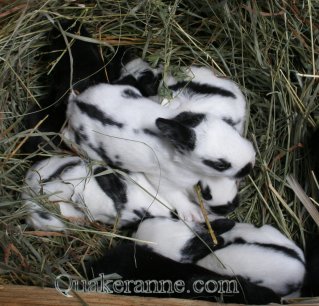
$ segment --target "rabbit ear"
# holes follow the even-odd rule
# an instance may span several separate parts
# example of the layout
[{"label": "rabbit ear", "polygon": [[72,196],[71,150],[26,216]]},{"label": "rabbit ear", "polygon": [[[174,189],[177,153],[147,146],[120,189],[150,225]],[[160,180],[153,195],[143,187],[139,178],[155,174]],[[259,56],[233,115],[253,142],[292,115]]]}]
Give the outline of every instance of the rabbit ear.
[{"label": "rabbit ear", "polygon": [[[162,78],[162,74],[161,69],[155,69],[151,68],[149,64],[139,57],[129,61],[124,66],[122,61],[118,63],[117,67],[122,67],[121,72],[122,72],[118,79],[111,84],[117,84],[130,85],[138,89],[144,97],[148,97],[157,95],[160,82]],[[111,63],[112,66],[113,59]]]},{"label": "rabbit ear", "polygon": [[158,94],[158,90],[162,77],[161,73],[156,74],[151,71],[152,70],[147,70],[142,73],[142,74],[143,75],[138,78],[139,91],[140,90],[143,96],[147,97],[154,96]]},{"label": "rabbit ear", "polygon": [[206,117],[206,115],[201,113],[194,113],[189,111],[187,112],[183,112],[179,114],[174,118],[172,119],[188,127],[193,128],[194,128],[200,124]]},{"label": "rabbit ear", "polygon": [[211,193],[211,189],[210,189],[209,185],[206,185],[204,188],[202,181],[198,181],[197,185],[200,187],[201,193],[202,196],[204,200],[208,201],[213,200],[213,197]]},{"label": "rabbit ear", "polygon": [[206,118],[205,114],[189,112],[182,112],[175,117],[171,119],[158,118],[156,121],[156,125],[161,132],[163,136],[167,138],[179,151],[191,151],[195,149],[196,137],[195,131],[193,129],[201,123]]},{"label": "rabbit ear", "polygon": [[235,221],[225,218],[222,218],[215,220],[210,223],[212,227],[217,234],[217,235],[221,235],[226,232],[230,231],[236,224]]},{"label": "rabbit ear", "polygon": [[164,137],[168,139],[173,146],[178,150],[182,152],[185,151],[191,151],[195,149],[196,136],[195,132],[191,129],[185,126],[174,120],[161,118],[156,119],[156,125],[161,132]]},{"label": "rabbit ear", "polygon": [[[226,215],[234,211],[240,204],[240,199],[238,194],[230,201],[226,203],[228,204],[215,206],[210,206],[210,211],[215,214],[220,215]],[[226,231],[228,231],[227,229],[226,227]]]}]

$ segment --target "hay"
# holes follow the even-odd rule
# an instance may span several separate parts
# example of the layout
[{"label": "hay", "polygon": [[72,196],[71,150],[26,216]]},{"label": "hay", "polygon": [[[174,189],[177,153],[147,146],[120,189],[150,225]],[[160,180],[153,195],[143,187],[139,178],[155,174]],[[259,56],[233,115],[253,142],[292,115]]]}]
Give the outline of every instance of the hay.
[{"label": "hay", "polygon": [[111,54],[109,46],[130,45],[139,49],[141,55],[153,65],[160,63],[164,65],[164,71],[189,63],[213,66],[216,70],[238,82],[247,98],[249,109],[249,118],[246,125],[246,136],[253,141],[257,151],[257,163],[251,176],[245,180],[241,193],[242,205],[231,217],[241,221],[257,224],[270,223],[303,246],[305,233],[315,229],[309,215],[287,184],[286,177],[290,173],[302,184],[307,194],[311,194],[310,186],[307,182],[310,178],[305,143],[306,136],[319,120],[318,97],[318,61],[319,1],[246,1],[222,1],[188,0],[180,1],[140,0],[58,1],[54,0],[12,1],[0,0],[0,136],[0,238],[0,283],[7,283],[52,286],[55,276],[65,272],[75,274],[86,255],[97,255],[102,244],[112,244],[118,233],[97,223],[83,228],[70,223],[70,231],[66,234],[30,231],[22,221],[26,213],[21,203],[20,196],[24,175],[30,164],[27,157],[19,155],[19,147],[27,135],[21,125],[21,120],[29,106],[37,102],[48,91],[43,82],[55,62],[40,61],[44,46],[48,44],[46,36],[51,27],[50,19],[77,19],[86,24],[94,39],[100,42],[100,49],[110,60]]}]

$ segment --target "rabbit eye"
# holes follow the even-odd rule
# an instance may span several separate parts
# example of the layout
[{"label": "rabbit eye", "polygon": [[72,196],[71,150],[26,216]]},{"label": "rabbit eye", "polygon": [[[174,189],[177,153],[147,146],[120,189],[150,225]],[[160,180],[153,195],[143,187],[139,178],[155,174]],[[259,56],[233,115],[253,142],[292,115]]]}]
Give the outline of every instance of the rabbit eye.
[{"label": "rabbit eye", "polygon": [[201,162],[206,165],[220,172],[222,172],[230,168],[232,164],[223,159],[219,159],[215,161],[205,159]]},{"label": "rabbit eye", "polygon": [[209,201],[213,199],[213,197],[211,193],[210,187],[207,185],[204,189],[202,182],[200,181],[196,184],[200,187],[202,196],[204,200]]}]

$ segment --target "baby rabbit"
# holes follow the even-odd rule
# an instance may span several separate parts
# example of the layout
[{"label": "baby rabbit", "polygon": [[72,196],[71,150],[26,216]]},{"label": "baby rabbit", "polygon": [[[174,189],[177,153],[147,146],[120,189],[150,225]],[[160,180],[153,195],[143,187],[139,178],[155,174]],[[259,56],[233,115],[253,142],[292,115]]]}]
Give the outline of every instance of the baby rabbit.
[{"label": "baby rabbit", "polygon": [[[205,115],[201,113],[171,111],[156,104],[145,98],[134,88],[130,86],[100,84],[89,88],[79,95],[70,95],[67,114],[70,123],[65,130],[66,139],[80,142],[92,158],[101,160],[105,154],[107,161],[114,160],[115,155],[119,155],[124,167],[131,171],[139,171],[147,173],[158,173],[158,162],[164,167],[163,159],[171,166],[170,160],[174,159],[174,164],[178,164],[182,167],[209,176],[223,176],[240,178],[245,175],[255,162],[255,152],[251,143],[242,137],[224,121],[209,114]],[[123,149],[127,150],[132,154],[123,154]]]},{"label": "baby rabbit", "polygon": [[[104,255],[96,260],[89,262],[86,266],[86,270],[89,280],[102,274],[107,275],[115,273],[122,277],[119,281],[124,284],[125,292],[116,290],[114,280],[109,281],[111,292],[123,294],[175,298],[200,299],[215,302],[235,303],[260,304],[264,305],[271,302],[279,302],[278,296],[271,290],[260,285],[254,284],[239,276],[238,277],[221,275],[192,264],[177,262],[154,252],[145,246],[137,245],[131,242],[123,242],[122,244],[110,250],[105,250]],[[229,281],[233,290],[227,290],[226,286]],[[218,289],[218,284],[224,284],[222,288]],[[147,282],[152,282],[151,286],[147,287]],[[178,288],[173,284],[179,284]],[[140,287],[145,285],[144,290]],[[164,282],[165,286],[161,286]],[[233,284],[237,284],[235,288]]]},{"label": "baby rabbit", "polygon": [[[118,216],[119,220],[118,227],[128,226],[146,217],[162,216],[169,217],[173,216],[174,205],[168,204],[165,200],[141,173],[121,174],[101,165],[93,165],[79,157],[71,156],[53,156],[36,164],[28,171],[25,181],[26,187],[23,191],[22,196],[30,213],[27,219],[28,223],[35,228],[45,230],[64,230],[65,226],[58,216],[61,216],[84,223],[85,219],[98,221],[108,224],[113,224]],[[223,213],[226,208],[227,212],[235,207],[237,203],[233,198],[237,198],[236,185],[222,186],[224,194],[220,192],[220,182],[215,183],[213,178],[212,182],[201,182],[203,198],[208,212],[216,212]],[[49,203],[47,209],[37,203],[36,199],[46,194]],[[53,215],[56,210],[56,216]]]},{"label": "baby rabbit", "polygon": [[[163,100],[161,104],[175,110],[197,112],[206,114],[209,113],[214,115],[223,120],[232,126],[241,134],[243,133],[246,110],[246,101],[240,89],[235,83],[228,79],[216,76],[211,68],[205,67],[190,66],[182,68],[182,72],[185,76],[182,81],[175,79],[171,74],[164,82],[165,86],[172,91],[172,98]],[[142,87],[152,88],[150,96],[155,96],[151,99],[158,102],[160,99],[154,95],[157,95],[162,69],[155,69],[150,67],[148,63],[144,61],[139,57],[128,62],[122,69],[122,84],[133,85],[142,92],[146,91]],[[133,78],[135,82],[124,82]]]},{"label": "baby rabbit", "polygon": [[303,252],[291,241],[270,225],[265,225],[259,228],[247,223],[239,223],[226,219],[218,219],[210,223],[218,238],[218,244],[213,246],[211,237],[204,224],[185,223],[179,220],[174,220],[166,218],[154,218],[143,221],[139,226],[134,238],[154,243],[147,246],[155,252],[179,262],[194,263],[198,265],[221,275],[234,276],[240,276],[251,282],[271,289],[280,296],[299,296],[305,274],[305,262]]},{"label": "baby rabbit", "polygon": [[246,101],[240,89],[235,83],[228,79],[216,76],[210,68],[206,67],[201,67],[191,66],[183,69],[187,77],[182,81],[178,81],[170,75],[166,82],[167,87],[173,91],[173,97],[169,100],[163,101],[163,104],[172,109],[178,109],[181,111],[195,111],[203,113],[210,113],[220,118],[232,126],[241,134],[243,133],[246,109]]},{"label": "baby rabbit", "polygon": [[70,97],[67,114],[70,123],[64,131],[65,139],[75,143],[91,158],[104,161],[113,166],[117,160],[121,163],[121,168],[136,172],[144,172],[155,188],[160,184],[162,189],[159,193],[167,195],[166,201],[174,204],[179,214],[198,220],[199,210],[188,204],[189,200],[175,195],[174,190],[186,189],[198,182],[198,177],[226,176],[232,178],[240,178],[248,174],[255,161],[255,152],[251,143],[239,135],[239,133],[222,120],[209,114],[204,114],[188,112],[174,112],[157,104],[142,96],[136,89],[130,86],[101,84],[90,88],[77,96],[73,94]]},{"label": "baby rabbit", "polygon": [[[29,211],[27,222],[35,228],[43,230],[63,230],[67,228],[58,216],[62,216],[83,224],[86,218],[92,221],[99,221],[108,224],[114,224],[118,216],[119,220],[118,227],[127,226],[146,217],[158,216],[173,217],[172,207],[159,196],[142,174],[136,173],[125,176],[111,170],[110,168],[92,164],[78,157],[72,156],[54,156],[36,163],[28,172],[25,181],[26,187],[21,195]],[[47,195],[47,210],[44,205],[39,206],[37,199],[43,194]]]}]

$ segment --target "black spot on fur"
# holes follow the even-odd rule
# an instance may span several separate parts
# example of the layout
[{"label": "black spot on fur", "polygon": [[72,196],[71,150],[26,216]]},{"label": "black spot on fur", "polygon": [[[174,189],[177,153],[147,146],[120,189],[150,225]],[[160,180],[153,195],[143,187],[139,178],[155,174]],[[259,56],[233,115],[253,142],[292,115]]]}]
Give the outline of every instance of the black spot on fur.
[{"label": "black spot on fur", "polygon": [[196,136],[195,132],[191,129],[181,124],[176,121],[162,118],[158,118],[156,121],[156,125],[161,132],[163,137],[167,138],[170,142],[176,149],[182,153],[185,151],[191,151],[195,149],[196,140]]},{"label": "black spot on fur", "polygon": [[290,257],[294,258],[298,260],[302,263],[304,264],[304,262],[297,252],[294,250],[286,247],[273,244],[259,243],[254,243],[257,245],[263,247],[272,249],[278,252],[284,253],[285,254]]},{"label": "black spot on fur", "polygon": [[133,75],[129,75],[125,76],[113,83],[114,84],[129,85],[139,90],[143,97],[147,97],[157,95],[159,85],[162,78],[162,74],[155,75],[152,71],[148,70],[144,70],[146,71],[142,71],[140,76],[136,79]]},{"label": "black spot on fur", "polygon": [[174,211],[170,211],[170,218],[174,220],[179,220],[179,218],[176,210],[172,210]]},{"label": "black spot on fur", "polygon": [[239,237],[238,237],[234,239],[232,243],[233,244],[247,244],[247,243],[243,238]]},{"label": "black spot on fur", "polygon": [[236,224],[235,221],[225,218],[221,218],[211,222],[211,225],[214,230],[215,230],[217,235],[220,235],[226,232],[227,232],[232,229],[235,225]]},{"label": "black spot on fur", "polygon": [[206,116],[205,114],[189,112],[182,112],[172,119],[174,120],[181,124],[191,128],[193,128],[197,126],[204,120],[205,120]]},{"label": "black spot on fur", "polygon": [[[205,233],[199,236],[202,238],[200,240],[197,236],[190,239],[185,245],[181,251],[181,262],[186,263],[194,263],[198,261],[206,256],[211,253],[211,250],[215,251],[215,249],[213,245],[212,238],[208,233],[206,235]],[[224,243],[222,237],[216,237],[219,245]],[[209,246],[211,249],[210,251]]]},{"label": "black spot on fur", "polygon": [[83,126],[81,124],[78,130],[79,130],[78,134],[79,133],[81,137],[84,141],[88,141],[89,137],[88,136],[85,132],[85,130]]},{"label": "black spot on fur", "polygon": [[121,161],[117,161],[114,163],[117,168],[121,168],[123,165],[123,163]]},{"label": "black spot on fur", "polygon": [[104,162],[105,162],[110,166],[121,170],[127,173],[130,173],[130,171],[122,167],[123,165],[124,164],[120,161],[119,160],[114,162],[111,158],[108,157],[107,153],[103,147],[101,143],[99,147],[95,147],[90,143],[88,143],[88,146],[100,156]]},{"label": "black spot on fur", "polygon": [[139,219],[140,220],[148,218],[152,218],[154,216],[152,215],[144,208],[143,209],[137,210],[138,209],[133,210],[133,212]]},{"label": "black spot on fur", "polygon": [[261,247],[261,248],[270,249],[274,251],[282,253],[289,257],[293,258],[299,261],[303,264],[304,264],[304,261],[303,260],[296,251],[287,247],[270,243],[249,242],[248,242],[243,239],[244,238],[238,237],[234,239],[234,241],[228,244],[236,244],[255,245]]},{"label": "black spot on fur", "polygon": [[112,83],[112,84],[121,85],[129,85],[135,88],[138,88],[138,84],[137,81],[134,76],[130,75],[126,75],[128,76],[122,77],[122,78],[117,80]]},{"label": "black spot on fur", "polygon": [[88,137],[84,132],[84,127],[81,125],[78,130],[79,131],[73,130],[72,131],[74,135],[75,141],[78,145],[80,145],[82,141],[88,142],[86,141],[88,141]]},{"label": "black spot on fur", "polygon": [[179,90],[187,91],[187,93],[190,97],[194,95],[200,94],[201,95],[218,95],[231,98],[236,99],[236,96],[231,91],[218,87],[206,84],[202,84],[195,82],[193,82],[181,81],[173,85],[169,86],[169,89],[176,91]]},{"label": "black spot on fur", "polygon": [[51,218],[50,214],[46,212],[39,210],[37,210],[36,213],[42,218],[46,220],[50,220]]},{"label": "black spot on fur", "polygon": [[156,132],[146,128],[144,128],[143,131],[145,134],[150,135],[156,137],[158,137],[159,136],[157,132],[156,134]]},{"label": "black spot on fur", "polygon": [[249,174],[253,167],[254,166],[250,163],[247,163],[240,171],[239,170],[235,176],[235,178],[241,178]]},{"label": "black spot on fur", "polygon": [[224,117],[223,119],[222,117],[222,120],[231,126],[234,127],[241,122],[239,121],[241,120],[236,121],[236,122],[231,119],[233,118],[228,118]]},{"label": "black spot on fur", "polygon": [[91,118],[97,120],[103,124],[103,125],[107,125],[116,126],[119,128],[121,128],[123,127],[123,123],[120,123],[115,121],[110,117],[107,116],[97,107],[93,105],[88,104],[78,100],[75,100],[77,105],[81,111]]},{"label": "black spot on fur", "polygon": [[138,88],[143,95],[143,96],[147,97],[157,95],[160,82],[162,78],[162,75],[155,75],[152,71],[148,70],[142,72],[142,74],[138,79]]},{"label": "black spot on fur", "polygon": [[88,146],[100,156],[104,162],[105,162],[109,165],[111,166],[115,166],[115,163],[108,157],[106,152],[104,148],[103,148],[101,144],[98,148],[94,147],[91,143],[88,143]]},{"label": "black spot on fur", "polygon": [[64,172],[75,167],[76,166],[77,166],[82,163],[81,162],[79,159],[78,161],[70,162],[67,163],[62,165],[58,168],[57,168],[55,172],[54,172],[47,178],[42,180],[42,183],[46,183],[57,178]]},{"label": "black spot on fur", "polygon": [[230,163],[225,160],[221,158],[215,161],[205,159],[201,162],[204,162],[202,163],[220,172],[226,171],[227,169],[231,168],[231,163]]},{"label": "black spot on fur", "polygon": [[82,141],[82,140],[79,134],[75,132],[73,132],[75,141],[77,145],[80,145]]},{"label": "black spot on fur", "polygon": [[226,215],[230,213],[236,209],[239,205],[239,197],[237,194],[234,199],[230,202],[224,205],[214,206],[210,206],[209,208],[211,212],[220,215]]},{"label": "black spot on fur", "polygon": [[[196,262],[211,253],[212,249],[214,251],[224,246],[224,240],[220,235],[230,230],[235,226],[235,222],[231,220],[225,219],[218,219],[210,223],[214,230],[218,243],[217,245],[213,245],[212,238],[210,234],[207,229],[206,225],[197,225],[194,230],[197,235],[194,234],[194,237],[189,240],[181,251],[182,258],[182,262]],[[199,239],[198,236],[201,237],[202,240]],[[208,247],[208,245],[211,249],[211,251]]]},{"label": "black spot on fur", "polygon": [[95,178],[98,184],[105,194],[111,198],[114,203],[117,212],[119,213],[124,209],[125,205],[127,202],[127,186],[124,180],[118,175],[114,173],[107,174],[99,176],[96,176],[107,169],[103,167],[99,167],[95,169],[94,168],[94,172]]},{"label": "black spot on fur", "polygon": [[201,193],[201,194],[204,200],[208,201],[213,199],[213,197],[211,193],[210,187],[207,185],[204,189],[202,182],[200,181],[196,184],[200,187]]},{"label": "black spot on fur", "polygon": [[131,89],[125,89],[122,94],[122,97],[126,98],[130,98],[137,99],[142,98],[142,95],[138,93]]}]

